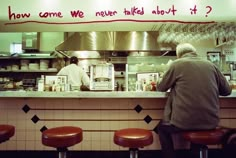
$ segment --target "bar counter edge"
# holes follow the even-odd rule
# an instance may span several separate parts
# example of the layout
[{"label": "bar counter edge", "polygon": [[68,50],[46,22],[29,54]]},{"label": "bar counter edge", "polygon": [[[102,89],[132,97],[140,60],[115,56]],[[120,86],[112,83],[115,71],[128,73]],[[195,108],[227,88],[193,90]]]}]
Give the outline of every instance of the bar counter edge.
[{"label": "bar counter edge", "polygon": [[[167,93],[163,92],[152,92],[154,91],[146,92],[140,92],[116,91],[81,91],[61,92],[50,92],[30,91],[1,91],[0,94],[0,98],[165,98],[167,97]],[[235,98],[236,96],[236,90],[233,90],[230,96],[219,96],[222,98]]]}]

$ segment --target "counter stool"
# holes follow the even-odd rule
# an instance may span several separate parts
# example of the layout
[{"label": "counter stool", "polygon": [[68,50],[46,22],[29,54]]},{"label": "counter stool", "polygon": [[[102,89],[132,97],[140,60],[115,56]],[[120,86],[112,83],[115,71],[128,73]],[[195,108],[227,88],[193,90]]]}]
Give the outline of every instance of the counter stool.
[{"label": "counter stool", "polygon": [[49,129],[46,130],[42,132],[42,144],[46,146],[57,148],[57,150],[59,153],[59,158],[66,158],[66,153],[68,150],[67,148],[74,145],[79,143],[82,141],[83,137],[82,133],[83,133],[81,128],[77,127],[69,126],[64,126],[60,127],[57,127]]},{"label": "counter stool", "polygon": [[14,136],[15,132],[15,127],[11,125],[0,125],[0,143],[4,142],[8,140],[13,136]]},{"label": "counter stool", "polygon": [[199,154],[200,158],[208,158],[208,146],[206,145],[213,145],[222,144],[222,138],[226,131],[225,130],[225,129],[218,128],[216,129],[211,130],[195,131],[191,131],[183,132],[183,138],[191,143],[191,147],[197,147],[199,150]]},{"label": "counter stool", "polygon": [[143,147],[146,146],[151,145],[153,142],[153,136],[151,131],[145,129],[135,128],[126,128],[128,129],[123,129],[119,130],[114,133],[114,143],[120,146],[124,147],[128,147],[130,152],[130,158],[138,158],[138,149]]}]

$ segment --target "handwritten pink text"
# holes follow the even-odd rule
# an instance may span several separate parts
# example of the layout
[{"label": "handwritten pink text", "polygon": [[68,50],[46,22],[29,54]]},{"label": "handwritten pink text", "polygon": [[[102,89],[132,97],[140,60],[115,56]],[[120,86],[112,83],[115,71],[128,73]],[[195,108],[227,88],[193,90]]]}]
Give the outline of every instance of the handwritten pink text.
[{"label": "handwritten pink text", "polygon": [[113,11],[107,10],[109,11],[103,11],[97,12],[96,11],[95,16],[107,17],[105,16],[115,16],[117,13],[117,11]]},{"label": "handwritten pink text", "polygon": [[76,10],[78,11],[71,11],[71,16],[74,18],[78,18],[76,17],[80,18],[83,18],[84,16],[84,12],[80,10]]},{"label": "handwritten pink text", "polygon": [[59,18],[63,18],[62,13],[60,12],[40,12],[39,15],[40,18],[51,18],[55,17]]},{"label": "handwritten pink text", "polygon": [[135,7],[130,8],[130,10],[129,10],[125,8],[124,10],[124,14],[127,15],[133,15],[133,16],[137,14],[140,15],[144,15],[144,10],[143,6],[140,10],[139,8],[134,6]]},{"label": "handwritten pink text", "polygon": [[170,14],[175,15],[176,11],[177,13],[177,8],[176,10],[174,5],[172,5],[172,7],[166,10],[160,9],[159,5],[158,7],[157,5],[156,10],[154,10],[153,9],[152,14],[159,15],[163,15]]},{"label": "handwritten pink text", "polygon": [[29,18],[30,17],[30,13],[14,13],[11,11],[11,7],[9,6],[8,5],[8,10],[9,20],[14,20],[24,18]]},{"label": "handwritten pink text", "polygon": [[197,6],[195,4],[193,8],[190,8],[190,10],[191,12],[190,11],[191,15],[198,13],[197,12]]}]

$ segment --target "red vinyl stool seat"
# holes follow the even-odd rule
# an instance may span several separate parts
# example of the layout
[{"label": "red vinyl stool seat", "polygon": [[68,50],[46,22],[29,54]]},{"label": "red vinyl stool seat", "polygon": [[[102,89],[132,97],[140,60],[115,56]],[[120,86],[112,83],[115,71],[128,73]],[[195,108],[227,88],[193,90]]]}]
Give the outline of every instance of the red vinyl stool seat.
[{"label": "red vinyl stool seat", "polygon": [[207,158],[208,156],[208,149],[207,145],[213,145],[222,144],[222,138],[226,131],[225,129],[218,128],[216,129],[211,130],[193,131],[183,132],[183,134],[182,134],[185,140],[190,141],[192,145],[198,146],[200,151],[200,158]]},{"label": "red vinyl stool seat", "polygon": [[153,142],[153,136],[151,131],[145,129],[135,128],[126,128],[128,129],[123,129],[119,130],[114,133],[114,143],[120,146],[124,147],[128,147],[130,151],[130,158],[138,158],[138,149],[152,144]]},{"label": "red vinyl stool seat", "polygon": [[78,127],[68,126],[64,126],[60,127],[57,127],[49,129],[46,130],[42,132],[42,144],[46,146],[57,148],[57,149],[59,152],[59,158],[65,158],[66,156],[66,152],[68,147],[75,145],[81,142],[83,138],[83,133],[82,129]]},{"label": "red vinyl stool seat", "polygon": [[15,127],[11,125],[0,125],[0,143],[4,142],[8,140],[13,136],[14,136],[15,132]]}]

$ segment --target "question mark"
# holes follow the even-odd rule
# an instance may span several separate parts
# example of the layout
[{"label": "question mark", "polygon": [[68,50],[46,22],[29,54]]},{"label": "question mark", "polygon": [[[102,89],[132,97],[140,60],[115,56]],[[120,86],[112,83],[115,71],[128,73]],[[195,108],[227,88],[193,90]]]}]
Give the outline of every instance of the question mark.
[{"label": "question mark", "polygon": [[208,17],[208,14],[212,11],[212,7],[210,6],[206,6],[207,9],[209,9],[206,13],[205,17]]}]

